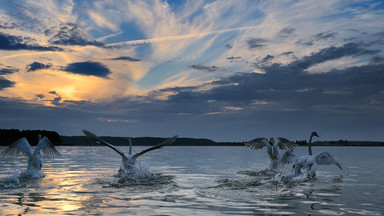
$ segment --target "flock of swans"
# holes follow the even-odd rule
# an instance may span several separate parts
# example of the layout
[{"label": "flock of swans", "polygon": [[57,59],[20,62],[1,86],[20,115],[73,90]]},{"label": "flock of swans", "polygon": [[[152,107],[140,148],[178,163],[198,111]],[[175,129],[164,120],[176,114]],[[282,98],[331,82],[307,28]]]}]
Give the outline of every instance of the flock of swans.
[{"label": "flock of swans", "polygon": [[[319,137],[316,132],[312,132],[308,144],[308,155],[298,156],[293,153],[293,149],[298,145],[286,139],[281,137],[277,137],[278,142],[275,142],[273,138],[270,138],[269,141],[265,138],[257,138],[245,143],[245,146],[255,150],[263,148],[265,145],[267,148],[267,152],[269,156],[270,160],[270,169],[276,171],[279,167],[280,164],[287,164],[292,163],[294,172],[296,177],[305,173],[314,176],[315,174],[312,167],[315,162],[319,165],[328,165],[335,164],[342,170],[340,163],[335,160],[327,151],[324,151],[315,155],[312,154],[312,149],[311,144],[314,136]],[[286,151],[281,158],[279,157],[278,148]]]},{"label": "flock of swans", "polygon": [[[270,171],[278,171],[281,165],[291,163],[293,164],[292,168],[296,177],[305,173],[310,174],[312,177],[316,173],[311,169],[315,162],[319,165],[329,165],[334,164],[342,170],[340,163],[335,160],[328,152],[324,151],[314,155],[312,153],[311,143],[314,136],[319,137],[316,132],[312,132],[308,144],[308,155],[298,156],[293,153],[294,148],[298,145],[285,138],[279,137],[275,140],[274,138],[267,139],[265,138],[257,138],[243,144],[253,150],[257,150],[266,147],[267,149],[267,153],[270,159]],[[27,172],[41,171],[43,160],[42,154],[48,156],[60,156],[59,152],[48,138],[39,136],[38,144],[32,153],[31,147],[27,139],[24,137],[18,140],[12,144],[2,152],[1,151],[0,156],[19,156],[21,153],[28,157],[28,161]],[[177,136],[175,136],[160,143],[135,154],[132,154],[132,142],[129,137],[129,152],[126,154],[113,145],[100,138],[91,132],[86,130],[82,130],[87,137],[100,144],[107,146],[119,154],[122,158],[122,163],[118,173],[121,175],[125,175],[130,173],[134,170],[137,158],[142,155],[153,150],[159,149],[165,146],[170,145],[176,140]],[[286,151],[280,158],[278,148]]]}]

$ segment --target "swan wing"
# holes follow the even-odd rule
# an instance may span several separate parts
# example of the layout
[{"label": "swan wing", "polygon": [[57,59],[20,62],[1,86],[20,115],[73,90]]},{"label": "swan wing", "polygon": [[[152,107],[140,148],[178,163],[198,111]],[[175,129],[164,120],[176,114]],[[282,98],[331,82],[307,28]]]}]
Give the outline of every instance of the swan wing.
[{"label": "swan wing", "polygon": [[105,145],[109,147],[115,151],[123,157],[126,157],[123,152],[113,145],[103,140],[96,135],[91,132],[86,130],[82,130],[85,135],[89,138],[93,140],[98,143]]},{"label": "swan wing", "polygon": [[16,156],[22,153],[27,156],[29,157],[32,156],[32,153],[30,145],[28,141],[25,137],[24,137],[20,139],[11,144],[11,145],[2,152],[1,151],[0,156]]},{"label": "swan wing", "polygon": [[250,141],[244,143],[244,145],[248,147],[253,150],[262,149],[264,145],[265,146],[269,146],[268,141],[266,138],[257,138],[255,139],[254,139]]},{"label": "swan wing", "polygon": [[280,159],[280,163],[288,164],[289,163],[293,163],[297,161],[300,157],[294,154],[292,150],[287,150],[282,156]]},{"label": "swan wing", "polygon": [[320,165],[329,165],[333,164],[337,165],[342,171],[342,168],[340,164],[340,163],[337,162],[328,152],[324,151],[325,152],[322,152],[316,155],[315,158],[316,163]]},{"label": "swan wing", "polygon": [[135,154],[132,158],[136,158],[135,159],[141,155],[142,155],[150,151],[161,148],[164,146],[172,144],[175,140],[176,140],[177,136],[175,136],[162,142],[156,145],[144,150],[140,152]]},{"label": "swan wing", "polygon": [[36,156],[41,150],[45,155],[49,156],[53,156],[57,157],[61,155],[60,154],[53,144],[47,137],[43,137],[39,142],[37,146],[34,151],[34,156]]},{"label": "swan wing", "polygon": [[278,145],[279,148],[283,150],[291,150],[295,148],[296,146],[297,148],[297,144],[287,139],[282,137],[278,137],[277,140],[277,141],[275,145]]}]

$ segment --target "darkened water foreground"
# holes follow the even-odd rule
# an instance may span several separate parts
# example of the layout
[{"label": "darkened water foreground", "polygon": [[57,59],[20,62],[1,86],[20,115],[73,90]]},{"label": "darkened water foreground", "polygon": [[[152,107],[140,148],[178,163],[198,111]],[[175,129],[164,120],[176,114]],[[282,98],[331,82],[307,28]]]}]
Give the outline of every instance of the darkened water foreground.
[{"label": "darkened water foreground", "polygon": [[[26,157],[8,158],[0,158],[0,215],[56,214],[61,215],[264,215],[288,215],[292,214],[307,215],[382,215],[384,211],[384,173],[383,164],[384,147],[313,147],[314,153],[326,150],[334,156],[343,166],[343,172],[335,166],[317,166],[317,175],[315,179],[304,181],[287,179],[291,172],[291,166],[286,166],[282,175],[260,172],[269,165],[265,150],[253,151],[245,147],[179,147],[171,146],[148,153],[138,159],[142,173],[130,179],[121,179],[114,176],[120,167],[121,157],[105,146],[85,147],[57,147],[63,156],[59,158],[45,158],[43,169],[44,178],[20,178],[20,173],[26,169],[27,161]],[[301,147],[295,150],[295,154],[306,154],[306,147]],[[135,153],[147,147],[134,147]],[[129,147],[118,147],[127,152]]]}]

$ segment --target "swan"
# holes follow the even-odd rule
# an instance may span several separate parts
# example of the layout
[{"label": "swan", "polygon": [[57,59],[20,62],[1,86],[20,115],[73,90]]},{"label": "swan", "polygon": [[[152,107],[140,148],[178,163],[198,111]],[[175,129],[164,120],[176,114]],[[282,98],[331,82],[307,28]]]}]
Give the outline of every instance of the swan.
[{"label": "swan", "polygon": [[248,147],[253,150],[262,149],[265,145],[267,149],[267,154],[269,155],[270,161],[270,169],[275,171],[278,167],[279,163],[279,155],[278,148],[285,150],[289,149],[289,150],[293,149],[298,145],[294,143],[285,138],[279,137],[278,136],[277,141],[276,143],[273,137],[272,137],[268,140],[265,138],[257,138],[250,141],[244,143],[244,145]]},{"label": "swan", "polygon": [[41,152],[45,155],[50,156],[60,156],[60,154],[51,141],[46,137],[43,137],[41,140],[41,135],[39,134],[38,144],[35,148],[33,152],[32,153],[31,147],[28,141],[25,137],[19,139],[12,144],[2,152],[1,151],[0,156],[6,157],[7,156],[16,156],[20,154],[21,153],[28,157],[28,162],[27,171],[37,171],[41,170],[43,161],[43,158],[40,152]]},{"label": "swan", "polygon": [[177,136],[175,136],[160,143],[147,149],[135,154],[132,154],[132,142],[130,137],[128,138],[129,140],[129,152],[130,153],[126,154],[111,144],[103,140],[96,135],[91,132],[86,130],[82,130],[85,135],[89,138],[97,142],[98,143],[105,145],[109,147],[119,154],[122,158],[122,166],[119,171],[120,174],[123,171],[131,171],[134,166],[138,157],[150,151],[161,148],[164,146],[172,144],[175,140],[176,140]]},{"label": "swan", "polygon": [[280,162],[284,164],[293,163],[293,168],[295,172],[295,176],[302,174],[302,170],[306,170],[308,173],[310,172],[312,167],[315,162],[319,165],[329,165],[334,164],[340,168],[342,170],[340,163],[335,160],[327,151],[324,151],[315,155],[312,154],[312,150],[311,145],[312,139],[314,136],[319,137],[317,133],[315,131],[311,133],[310,138],[308,144],[308,153],[309,155],[302,156],[298,156],[293,153],[292,150],[287,150],[282,157],[281,156]]}]

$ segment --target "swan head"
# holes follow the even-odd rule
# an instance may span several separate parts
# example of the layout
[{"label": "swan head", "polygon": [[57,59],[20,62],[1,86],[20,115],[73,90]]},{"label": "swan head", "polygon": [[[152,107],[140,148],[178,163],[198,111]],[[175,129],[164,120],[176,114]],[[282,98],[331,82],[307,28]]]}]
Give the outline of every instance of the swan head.
[{"label": "swan head", "polygon": [[274,138],[272,137],[271,137],[268,142],[271,146],[273,146],[275,142]]},{"label": "swan head", "polygon": [[317,133],[314,131],[311,133],[312,138],[314,136],[319,137]]}]

